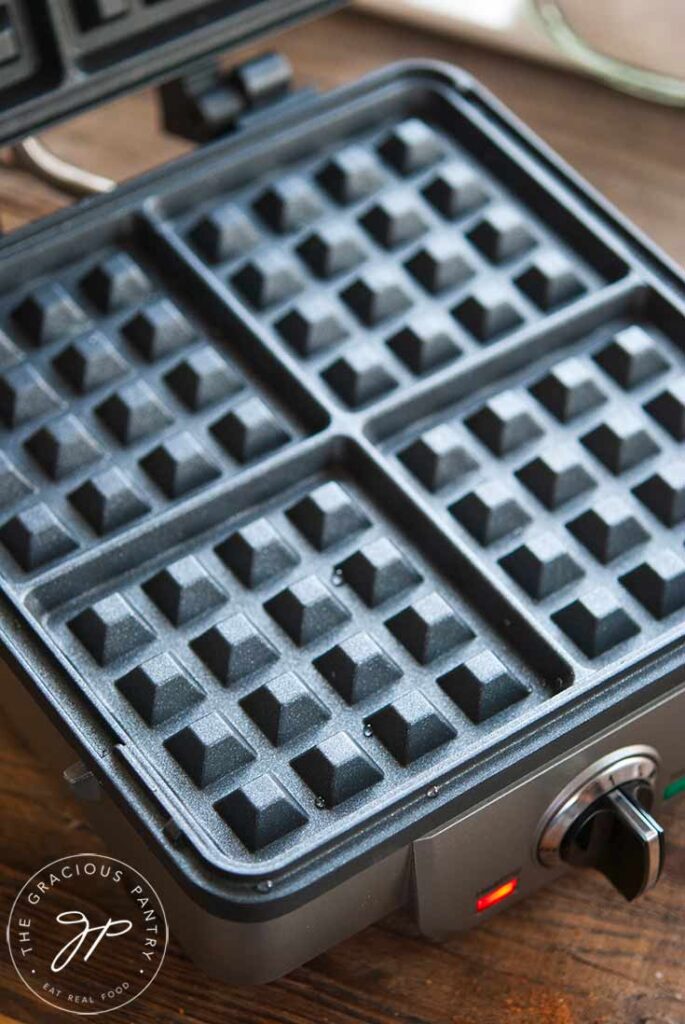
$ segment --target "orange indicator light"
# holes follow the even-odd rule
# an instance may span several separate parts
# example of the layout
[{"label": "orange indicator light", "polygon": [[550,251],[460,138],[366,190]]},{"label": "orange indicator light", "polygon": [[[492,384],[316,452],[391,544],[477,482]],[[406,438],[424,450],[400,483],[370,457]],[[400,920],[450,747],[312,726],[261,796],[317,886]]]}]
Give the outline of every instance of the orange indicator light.
[{"label": "orange indicator light", "polygon": [[500,903],[512,895],[516,890],[518,886],[518,878],[514,877],[478,897],[476,905],[476,911],[480,913]]}]

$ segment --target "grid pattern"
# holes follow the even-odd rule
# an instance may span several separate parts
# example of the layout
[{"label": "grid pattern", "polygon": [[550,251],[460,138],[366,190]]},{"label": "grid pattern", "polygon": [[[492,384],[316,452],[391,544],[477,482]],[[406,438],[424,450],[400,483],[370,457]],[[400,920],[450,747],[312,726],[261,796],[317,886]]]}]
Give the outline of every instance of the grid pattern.
[{"label": "grid pattern", "polygon": [[4,298],[0,313],[4,323],[0,362],[0,431],[2,436],[0,540],[7,555],[1,570],[10,575],[43,571],[78,548],[90,547],[223,477],[236,476],[276,450],[286,448],[303,431],[297,416],[287,414],[270,390],[251,380],[232,356],[230,344],[211,336],[206,325],[181,305],[156,273],[125,248],[113,248],[54,277],[47,277],[28,290]]},{"label": "grid pattern", "polygon": [[86,687],[106,704],[210,833],[219,833],[233,858],[301,854],[336,831],[351,813],[364,814],[391,803],[410,787],[457,762],[523,711],[530,711],[555,692],[539,667],[526,663],[490,626],[347,474],[325,474],[252,518],[241,517],[230,530],[215,530],[209,542],[192,542],[131,578],[74,602],[51,619],[50,629]]},{"label": "grid pattern", "polygon": [[285,346],[301,361],[302,373],[322,382],[342,409],[361,410],[443,368],[509,339],[513,334],[599,287],[599,275],[501,184],[485,173],[447,134],[417,117],[409,119],[351,141],[323,156],[306,159],[275,176],[209,202],[178,219],[178,230],[213,272],[260,321],[271,344]]},{"label": "grid pattern", "polygon": [[511,385],[441,415],[429,428],[403,439],[397,451],[398,460],[432,503],[446,510],[459,534],[505,578],[509,577],[535,605],[537,616],[548,617],[564,644],[573,643],[575,656],[604,664],[652,641],[663,641],[679,624],[685,604],[685,561],[682,550],[685,514],[685,462],[681,445],[685,434],[685,398],[682,356],[653,324],[625,323],[581,338],[574,353],[516,376]]},{"label": "grid pattern", "polygon": [[567,210],[561,217],[513,177],[484,168],[436,119],[403,113],[324,147],[313,137],[275,172],[272,142],[250,160],[250,184],[238,184],[240,157],[189,172],[189,181],[159,188],[154,214],[139,211],[140,236],[98,248],[0,299],[0,416],[2,422],[0,570],[34,630],[151,775],[180,799],[198,834],[222,852],[236,871],[275,870],[398,808],[417,807],[436,787],[617,672],[674,639],[685,598],[682,525],[685,509],[682,319],[632,274],[612,292],[617,257]]}]

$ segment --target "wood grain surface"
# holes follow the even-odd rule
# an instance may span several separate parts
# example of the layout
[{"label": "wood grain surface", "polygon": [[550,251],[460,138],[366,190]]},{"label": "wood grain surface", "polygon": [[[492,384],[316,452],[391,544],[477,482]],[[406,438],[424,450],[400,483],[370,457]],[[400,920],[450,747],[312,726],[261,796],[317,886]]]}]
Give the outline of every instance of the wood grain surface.
[{"label": "wood grain surface", "polygon": [[[259,1024],[667,1024],[685,1024],[685,807],[682,803],[663,816],[669,833],[669,862],[665,877],[653,893],[630,907],[593,874],[574,875],[491,921],[486,927],[438,946],[417,937],[407,916],[399,914],[362,933],[278,982],[258,989],[237,989],[207,981],[172,943],[161,976],[144,997],[125,1010],[107,1016],[113,1024],[152,1024],[184,1022]],[[300,79],[328,87],[395,59],[429,56],[460,63],[474,73],[679,261],[685,261],[685,115],[609,92],[592,82],[425,35],[408,28],[348,13],[296,29],[278,43],[292,57]],[[53,858],[103,847],[83,823],[79,808],[16,739],[6,724],[0,721],[0,908],[4,922],[13,897],[29,875]],[[141,93],[49,132],[49,142],[61,154],[120,180],[179,154],[184,146],[157,133],[154,95]],[[0,168],[0,211],[5,231],[51,211],[65,202],[56,192],[15,170]],[[50,1024],[66,1018],[32,998],[13,971],[3,941],[0,959],[0,1024]]]}]

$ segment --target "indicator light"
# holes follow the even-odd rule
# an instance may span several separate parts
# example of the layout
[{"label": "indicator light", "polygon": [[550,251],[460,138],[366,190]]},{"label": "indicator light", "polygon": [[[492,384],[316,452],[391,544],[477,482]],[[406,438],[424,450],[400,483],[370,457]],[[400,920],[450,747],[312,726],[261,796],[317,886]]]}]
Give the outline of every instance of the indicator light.
[{"label": "indicator light", "polygon": [[674,780],[665,788],[663,796],[665,800],[667,800],[680,794],[685,792],[685,776]]},{"label": "indicator light", "polygon": [[512,895],[516,890],[519,882],[518,877],[513,877],[478,897],[476,905],[476,912],[480,913],[500,903]]}]

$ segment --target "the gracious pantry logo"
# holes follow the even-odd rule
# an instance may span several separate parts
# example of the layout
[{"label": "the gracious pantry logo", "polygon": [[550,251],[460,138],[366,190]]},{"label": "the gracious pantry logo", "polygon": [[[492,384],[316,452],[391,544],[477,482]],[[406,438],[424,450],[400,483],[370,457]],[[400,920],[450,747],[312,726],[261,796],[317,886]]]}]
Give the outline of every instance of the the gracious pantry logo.
[{"label": "the gracious pantry logo", "polygon": [[95,1015],[119,1009],[136,999],[152,982],[161,968],[168,940],[168,929],[163,906],[154,889],[138,871],[123,862],[98,854],[79,854],[52,862],[33,875],[20,891],[13,905],[7,927],[7,941],[14,966],[25,985],[41,1000],[63,1011],[81,1015]]}]

